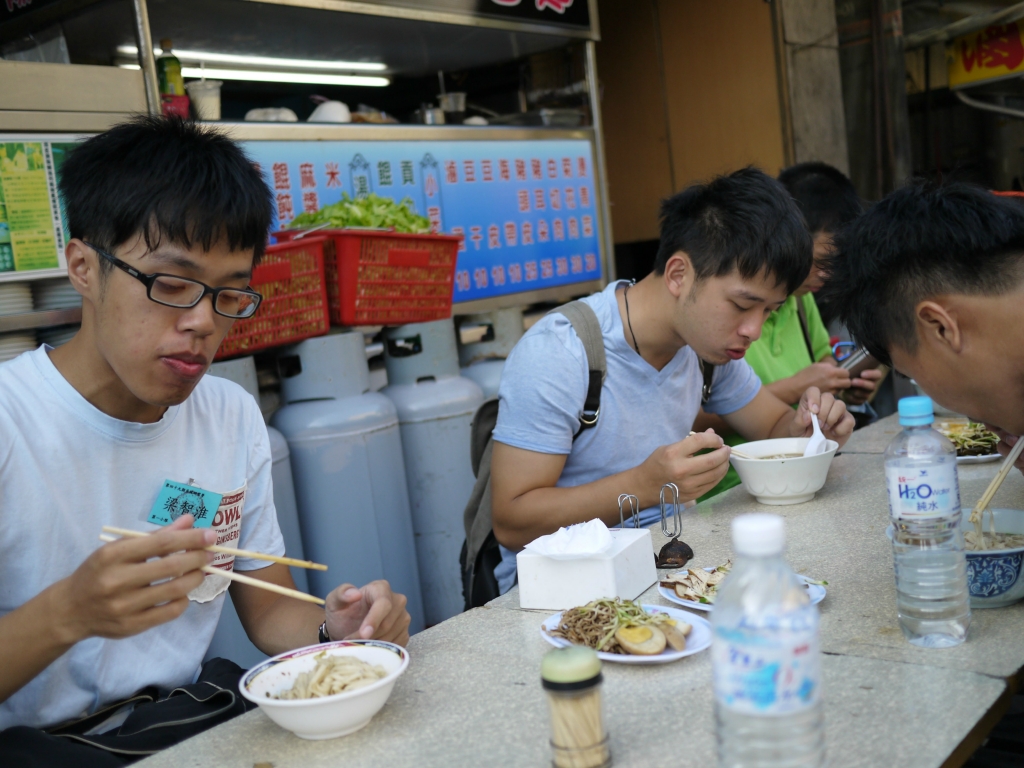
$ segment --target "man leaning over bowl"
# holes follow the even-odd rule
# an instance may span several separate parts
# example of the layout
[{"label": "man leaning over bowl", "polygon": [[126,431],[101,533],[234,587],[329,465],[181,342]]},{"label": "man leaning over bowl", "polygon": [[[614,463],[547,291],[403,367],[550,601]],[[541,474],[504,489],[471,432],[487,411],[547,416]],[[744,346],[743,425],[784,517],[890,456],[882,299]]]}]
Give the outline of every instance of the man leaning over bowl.
[{"label": "man leaning over bowl", "polygon": [[[176,119],[140,118],[93,137],[72,152],[62,167],[61,188],[71,237],[66,247],[69,279],[83,298],[82,330],[58,350],[44,346],[0,366],[0,730],[0,764],[7,766],[118,766],[170,744],[242,711],[236,688],[242,670],[224,659],[202,664],[220,616],[228,580],[201,572],[214,556],[202,549],[219,539],[236,540],[241,548],[279,555],[285,552],[273,504],[269,440],[259,407],[239,386],[204,374],[235,318],[249,316],[259,298],[247,290],[253,267],[263,253],[271,220],[271,193],[250,160],[225,136]],[[317,643],[319,638],[379,638],[405,644],[410,620],[403,597],[381,580],[358,589],[346,584],[328,594],[326,609],[243,584],[231,583],[231,597],[251,641],[268,655]],[[254,578],[294,589],[287,566],[237,557],[232,566]],[[104,524],[155,532],[150,536],[100,545],[97,539]]]},{"label": "man leaning over bowl", "polygon": [[747,168],[689,188],[663,203],[661,239],[653,272],[635,285],[622,280],[585,299],[600,320],[608,366],[596,426],[580,431],[582,406],[587,392],[588,366],[582,343],[566,318],[552,313],[534,325],[513,349],[503,371],[492,464],[493,529],[503,553],[495,574],[501,592],[515,584],[515,552],[537,537],[597,517],[610,525],[619,524],[618,495],[631,492],[639,498],[642,525],[654,523],[661,486],[675,482],[683,499],[695,499],[714,487],[728,470],[730,449],[712,430],[688,437],[701,403],[703,379],[699,359],[715,366],[707,412],[722,416],[731,428],[749,440],[810,436],[812,412],[818,414],[827,437],[844,444],[855,424],[843,402],[810,386],[794,410],[764,387],[743,358],[765,321],[807,277],[812,265],[812,241],[798,208],[781,184],[757,169]]},{"label": "man leaning over bowl", "polygon": [[[998,196],[980,187],[959,183],[940,186],[916,182],[894,192],[874,206],[840,235],[831,263],[832,277],[823,292],[854,337],[877,358],[911,378],[940,405],[993,426],[1003,439],[998,448],[1005,456],[1024,430],[1024,206],[1017,200]],[[1024,457],[1016,465],[1024,471]]]}]

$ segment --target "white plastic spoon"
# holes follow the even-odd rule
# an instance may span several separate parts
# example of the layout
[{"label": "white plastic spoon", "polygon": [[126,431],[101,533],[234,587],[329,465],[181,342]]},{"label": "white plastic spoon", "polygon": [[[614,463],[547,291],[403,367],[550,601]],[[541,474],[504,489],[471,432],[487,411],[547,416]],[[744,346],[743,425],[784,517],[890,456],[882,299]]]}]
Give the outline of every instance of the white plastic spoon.
[{"label": "white plastic spoon", "polygon": [[811,414],[812,419],[813,433],[810,438],[803,454],[804,457],[812,456],[824,453],[827,449],[827,441],[821,430],[819,422],[815,414]]}]

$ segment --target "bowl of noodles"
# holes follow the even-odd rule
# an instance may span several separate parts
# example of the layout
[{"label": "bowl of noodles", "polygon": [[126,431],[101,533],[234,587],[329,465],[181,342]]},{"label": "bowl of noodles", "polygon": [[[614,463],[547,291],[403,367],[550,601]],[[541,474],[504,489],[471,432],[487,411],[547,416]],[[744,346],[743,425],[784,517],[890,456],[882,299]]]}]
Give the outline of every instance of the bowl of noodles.
[{"label": "bowl of noodles", "polygon": [[753,458],[744,458],[734,454],[729,458],[742,482],[743,487],[761,503],[768,505],[790,505],[810,501],[824,485],[832,459],[839,447],[838,442],[827,440],[827,450],[820,454],[804,457],[803,452],[810,439],[805,437],[771,439],[751,442],[735,446],[737,450]]},{"label": "bowl of noodles", "polygon": [[271,720],[301,738],[317,740],[334,738],[350,734],[366,726],[387,701],[399,676],[406,670],[410,660],[407,650],[393,643],[373,640],[354,640],[325,643],[287,652],[266,660],[250,670],[240,679],[239,690],[245,698],[257,704]]},{"label": "bowl of noodles", "polygon": [[961,524],[964,535],[970,600],[972,608],[995,608],[1007,606],[1024,599],[1024,578],[1020,578],[1024,560],[1024,511],[1008,509],[992,509],[985,511],[977,527],[965,513]]}]

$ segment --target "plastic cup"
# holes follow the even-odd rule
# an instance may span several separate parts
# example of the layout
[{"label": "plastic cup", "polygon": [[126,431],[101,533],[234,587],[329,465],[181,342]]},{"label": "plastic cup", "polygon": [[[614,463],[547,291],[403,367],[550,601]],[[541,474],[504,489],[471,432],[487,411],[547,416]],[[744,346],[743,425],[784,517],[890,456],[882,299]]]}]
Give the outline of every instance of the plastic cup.
[{"label": "plastic cup", "polygon": [[221,119],[221,97],[220,90],[223,82],[214,80],[199,80],[186,83],[185,87],[195,109],[197,117],[204,121],[213,121]]}]

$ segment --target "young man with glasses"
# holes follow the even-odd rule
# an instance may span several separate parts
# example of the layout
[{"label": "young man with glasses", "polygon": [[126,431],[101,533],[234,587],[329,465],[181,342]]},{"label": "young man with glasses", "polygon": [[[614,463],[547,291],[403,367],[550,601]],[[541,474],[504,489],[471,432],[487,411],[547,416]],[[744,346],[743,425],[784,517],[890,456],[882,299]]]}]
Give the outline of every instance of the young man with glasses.
[{"label": "young man with glasses", "polygon": [[[39,348],[0,367],[0,731],[0,764],[117,766],[243,710],[235,686],[240,670],[210,663],[199,672],[221,612],[228,580],[199,570],[210,563],[293,589],[287,566],[214,554],[202,549],[218,541],[269,554],[285,554],[272,497],[270,449],[265,425],[256,402],[230,381],[203,376],[234,320],[254,314],[261,297],[247,285],[263,252],[271,219],[271,193],[252,164],[230,140],[186,122],[146,117],[114,128],[81,144],[62,166],[61,190],[71,237],[66,248],[69,278],[83,297],[82,329],[60,349]],[[252,641],[268,655],[331,638],[379,638],[404,643],[409,637],[405,599],[380,580],[359,589],[344,584],[328,595],[326,609],[239,583],[231,583],[231,598]],[[98,538],[104,524],[154,533],[101,545]],[[190,698],[208,705],[197,714],[185,707]],[[183,686],[189,696],[167,697],[167,692]],[[166,723],[194,722],[180,733]]]}]

